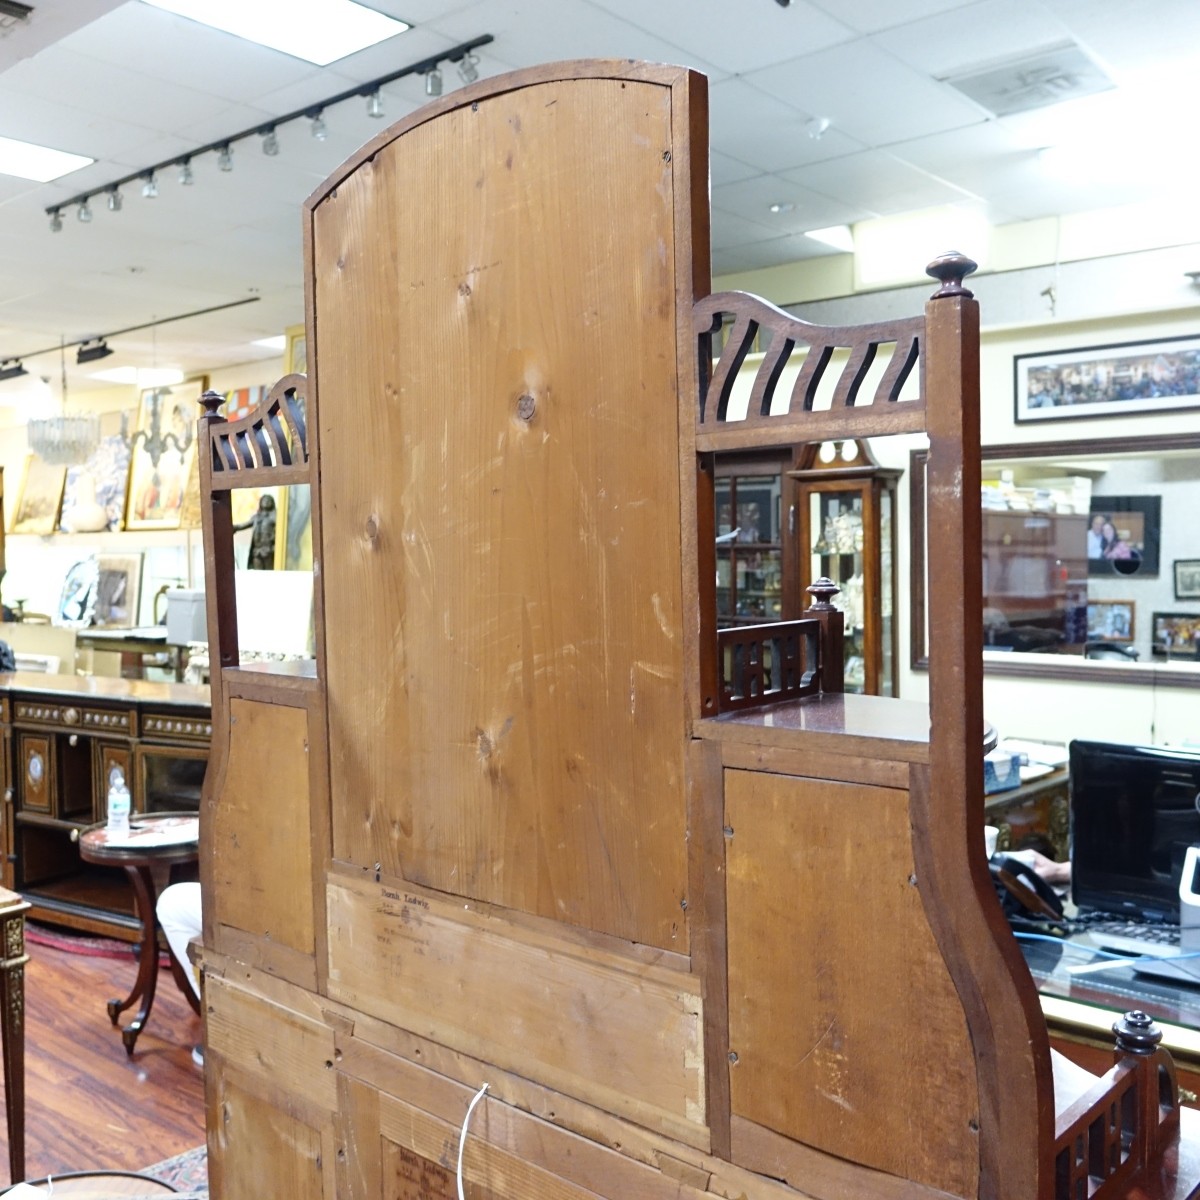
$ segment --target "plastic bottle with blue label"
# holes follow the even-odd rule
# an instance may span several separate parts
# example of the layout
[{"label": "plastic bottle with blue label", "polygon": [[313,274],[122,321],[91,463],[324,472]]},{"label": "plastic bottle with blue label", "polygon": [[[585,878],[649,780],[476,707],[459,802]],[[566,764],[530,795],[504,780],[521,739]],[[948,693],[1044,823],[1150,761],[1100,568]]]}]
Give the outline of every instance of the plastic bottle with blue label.
[{"label": "plastic bottle with blue label", "polygon": [[110,773],[107,801],[107,832],[115,834],[128,834],[130,826],[131,796],[120,768],[114,767]]}]

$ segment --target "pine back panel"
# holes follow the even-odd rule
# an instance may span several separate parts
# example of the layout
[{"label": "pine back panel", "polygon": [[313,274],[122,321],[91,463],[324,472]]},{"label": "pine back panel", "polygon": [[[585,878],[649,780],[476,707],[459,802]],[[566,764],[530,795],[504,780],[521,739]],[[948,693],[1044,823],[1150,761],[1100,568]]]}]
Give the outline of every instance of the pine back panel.
[{"label": "pine back panel", "polygon": [[679,354],[690,323],[691,294],[677,300],[677,281],[691,246],[677,193],[694,187],[672,160],[673,120],[687,128],[687,72],[644,67],[644,79],[559,78],[455,107],[452,99],[368,150],[336,188],[310,202],[315,344],[309,348],[320,394],[322,552],[334,858],[376,872],[648,944],[685,950],[684,601],[680,468],[680,415]]}]

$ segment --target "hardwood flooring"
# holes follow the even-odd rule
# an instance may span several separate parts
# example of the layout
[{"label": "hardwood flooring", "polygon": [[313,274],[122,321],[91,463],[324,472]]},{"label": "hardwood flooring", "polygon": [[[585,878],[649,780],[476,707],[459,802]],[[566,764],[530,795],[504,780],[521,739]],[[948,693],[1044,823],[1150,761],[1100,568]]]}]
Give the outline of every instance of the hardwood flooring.
[{"label": "hardwood flooring", "polygon": [[[109,997],[125,997],[136,978],[136,964],[131,953],[120,958],[94,957],[31,943],[25,974],[26,1018],[26,1174],[30,1180],[57,1172],[99,1169],[137,1170],[205,1142],[203,1078],[190,1053],[201,1037],[201,1025],[165,968],[161,969],[154,1009],[130,1059],[117,1032],[110,1023],[104,1006]],[[7,1181],[7,1144],[0,1121],[0,1181]]]}]

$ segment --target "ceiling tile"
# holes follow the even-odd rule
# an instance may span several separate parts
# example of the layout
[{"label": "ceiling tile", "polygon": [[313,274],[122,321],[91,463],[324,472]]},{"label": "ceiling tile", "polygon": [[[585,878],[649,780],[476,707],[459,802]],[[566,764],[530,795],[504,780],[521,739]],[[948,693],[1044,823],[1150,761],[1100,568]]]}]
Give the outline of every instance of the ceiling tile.
[{"label": "ceiling tile", "polygon": [[983,0],[876,34],[870,41],[922,73],[939,78],[958,73],[967,68],[1017,57],[1071,40],[1068,28],[1045,7],[1034,0],[1015,5],[1009,0]]},{"label": "ceiling tile", "polygon": [[710,134],[713,147],[763,171],[778,171],[849,154],[864,147],[837,127],[829,129],[817,140],[809,135],[810,114],[764,93],[739,78],[716,83],[710,90]]},{"label": "ceiling tile", "polygon": [[869,209],[875,215],[885,215],[977,198],[973,192],[939,178],[885,151],[866,151],[830,162],[815,164],[782,174],[784,178],[853,207]]},{"label": "ceiling tile", "polygon": [[811,0],[815,5],[835,15],[838,19],[860,32],[869,33],[901,25],[933,14],[964,7],[971,0],[851,0]]},{"label": "ceiling tile", "polygon": [[735,12],[725,0],[656,0],[649,4],[642,0],[591,0],[595,4],[633,25],[682,48],[695,61],[706,61],[731,74],[738,74],[823,49],[854,37],[853,29],[804,0],[792,0],[788,8],[765,2],[739,5]]},{"label": "ceiling tile", "polygon": [[[838,224],[847,223],[871,214],[847,201],[821,194],[797,182],[772,175],[761,175],[750,180],[713,189],[712,202],[715,211],[740,214],[766,229],[770,237]],[[773,204],[792,205],[787,211],[776,213],[770,212]],[[803,171],[794,173],[802,177]]]},{"label": "ceiling tile", "polygon": [[771,95],[806,112],[830,118],[832,127],[869,146],[880,147],[893,142],[980,121],[981,111],[950,88],[900,62],[868,41],[860,40],[811,55],[799,61],[750,73],[746,80]]}]

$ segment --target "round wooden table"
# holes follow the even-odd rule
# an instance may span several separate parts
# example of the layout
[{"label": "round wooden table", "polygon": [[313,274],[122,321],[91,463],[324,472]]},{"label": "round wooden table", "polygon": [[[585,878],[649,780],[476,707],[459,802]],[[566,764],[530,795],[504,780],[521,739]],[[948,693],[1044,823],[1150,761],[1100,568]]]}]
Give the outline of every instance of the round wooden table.
[{"label": "round wooden table", "polygon": [[[157,891],[155,872],[179,864],[195,863],[198,857],[198,819],[194,813],[165,813],[132,816],[128,833],[110,834],[105,825],[97,825],[79,834],[80,858],[93,864],[123,867],[134,890],[136,915],[141,925],[137,978],[132,990],[124,1000],[110,999],[107,1003],[108,1014],[114,1026],[118,1025],[120,1014],[141,1001],[136,1017],[120,1031],[128,1055],[132,1055],[138,1037],[149,1017],[155,997],[158,971],[158,923],[156,913]],[[180,965],[167,948],[172,970],[176,981],[197,1013],[200,1007]]]}]

